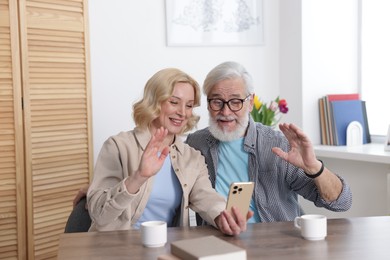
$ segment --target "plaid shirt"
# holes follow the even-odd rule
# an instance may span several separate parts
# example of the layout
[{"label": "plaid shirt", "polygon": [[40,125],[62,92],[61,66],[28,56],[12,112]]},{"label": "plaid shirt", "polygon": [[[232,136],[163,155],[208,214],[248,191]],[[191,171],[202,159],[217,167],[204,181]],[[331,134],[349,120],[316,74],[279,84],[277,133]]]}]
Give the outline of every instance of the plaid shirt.
[{"label": "plaid shirt", "polygon": [[[302,169],[298,168],[275,155],[271,150],[272,147],[279,147],[285,151],[289,151],[289,145],[288,141],[280,131],[276,131],[269,127],[255,122],[250,118],[249,125],[244,142],[244,150],[249,153],[248,169],[249,179],[255,183],[255,188],[253,197],[258,213],[261,218],[262,222],[285,221],[292,221],[295,217],[304,214],[298,202],[298,195],[313,202],[318,207],[322,207],[334,211],[339,212],[348,210],[352,204],[352,194],[350,188],[343,179],[339,176],[343,186],[342,191],[338,199],[331,202],[327,202],[321,197],[313,179],[307,177]],[[218,163],[218,149],[219,141],[213,137],[207,127],[192,134],[188,135],[186,142],[191,146],[200,151],[205,158],[207,163],[210,177],[213,187],[215,187],[216,171]]]}]

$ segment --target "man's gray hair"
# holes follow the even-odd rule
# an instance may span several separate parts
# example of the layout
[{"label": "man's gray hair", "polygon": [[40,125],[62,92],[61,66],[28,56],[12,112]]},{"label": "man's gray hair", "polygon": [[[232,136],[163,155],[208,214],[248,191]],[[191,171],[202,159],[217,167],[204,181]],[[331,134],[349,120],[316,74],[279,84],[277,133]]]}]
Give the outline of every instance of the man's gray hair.
[{"label": "man's gray hair", "polygon": [[254,88],[252,78],[246,69],[241,64],[232,61],[228,61],[220,64],[211,70],[207,75],[203,85],[203,92],[207,97],[214,86],[219,82],[223,80],[230,79],[242,78],[246,87],[247,95],[254,93]]}]

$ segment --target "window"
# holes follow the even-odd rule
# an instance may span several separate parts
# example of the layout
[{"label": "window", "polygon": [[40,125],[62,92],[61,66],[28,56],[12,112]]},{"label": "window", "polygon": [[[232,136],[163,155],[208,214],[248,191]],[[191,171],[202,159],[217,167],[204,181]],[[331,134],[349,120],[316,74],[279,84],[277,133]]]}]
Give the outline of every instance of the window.
[{"label": "window", "polygon": [[389,109],[390,94],[390,18],[389,14],[390,10],[390,0],[360,0],[361,13],[360,18],[360,47],[360,65],[361,73],[360,84],[362,99],[366,101],[367,113],[371,135],[380,135],[385,136],[390,122],[390,107]]}]

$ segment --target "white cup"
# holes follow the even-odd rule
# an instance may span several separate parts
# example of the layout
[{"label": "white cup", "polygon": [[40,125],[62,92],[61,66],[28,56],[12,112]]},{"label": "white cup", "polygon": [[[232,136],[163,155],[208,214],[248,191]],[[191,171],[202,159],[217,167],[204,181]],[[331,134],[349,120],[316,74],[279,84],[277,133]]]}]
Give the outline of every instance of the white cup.
[{"label": "white cup", "polygon": [[167,223],[163,221],[148,221],[141,223],[141,230],[142,244],[146,247],[160,247],[165,245],[167,241]]},{"label": "white cup", "polygon": [[320,215],[316,215],[312,214],[314,215],[303,215],[294,219],[294,226],[299,229],[301,230],[301,235],[304,239],[309,240],[324,240],[327,235],[327,220],[326,216]]}]

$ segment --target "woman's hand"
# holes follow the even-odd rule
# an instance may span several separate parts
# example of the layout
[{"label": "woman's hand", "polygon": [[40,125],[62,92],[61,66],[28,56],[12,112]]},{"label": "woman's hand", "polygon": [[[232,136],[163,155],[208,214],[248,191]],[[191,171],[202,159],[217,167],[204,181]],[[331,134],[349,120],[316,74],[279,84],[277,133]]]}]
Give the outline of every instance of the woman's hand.
[{"label": "woman's hand", "polygon": [[169,147],[164,144],[164,140],[168,133],[168,130],[162,127],[159,127],[154,134],[146,147],[141,159],[139,167],[135,175],[128,177],[125,182],[127,188],[129,193],[135,194],[147,179],[155,175],[161,168],[165,160],[169,153]]},{"label": "woman's hand", "polygon": [[169,147],[163,144],[164,140],[168,133],[168,130],[162,127],[159,127],[154,134],[146,147],[144,152],[141,158],[141,161],[139,166],[138,173],[140,176],[148,178],[155,175],[162,167],[165,160],[169,153]]}]

